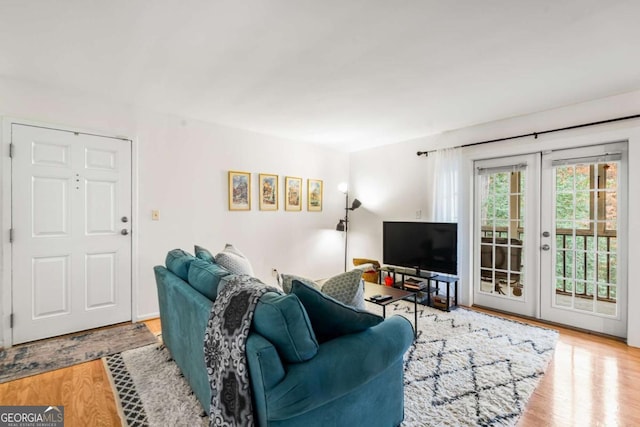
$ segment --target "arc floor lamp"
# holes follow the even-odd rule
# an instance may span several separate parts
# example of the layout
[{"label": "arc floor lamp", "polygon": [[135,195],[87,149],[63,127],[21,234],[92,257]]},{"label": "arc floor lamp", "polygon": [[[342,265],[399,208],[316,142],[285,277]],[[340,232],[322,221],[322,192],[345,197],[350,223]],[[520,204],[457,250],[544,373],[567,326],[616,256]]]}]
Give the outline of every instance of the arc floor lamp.
[{"label": "arc floor lamp", "polygon": [[353,200],[353,201],[350,207],[349,205],[348,188],[346,184],[343,183],[338,186],[339,191],[343,192],[345,195],[345,215],[344,219],[340,219],[338,224],[336,226],[336,230],[340,231],[345,233],[344,239],[345,243],[344,256],[344,271],[347,272],[347,261],[348,239],[348,233],[349,211],[353,211],[361,206],[361,202],[357,198]]}]

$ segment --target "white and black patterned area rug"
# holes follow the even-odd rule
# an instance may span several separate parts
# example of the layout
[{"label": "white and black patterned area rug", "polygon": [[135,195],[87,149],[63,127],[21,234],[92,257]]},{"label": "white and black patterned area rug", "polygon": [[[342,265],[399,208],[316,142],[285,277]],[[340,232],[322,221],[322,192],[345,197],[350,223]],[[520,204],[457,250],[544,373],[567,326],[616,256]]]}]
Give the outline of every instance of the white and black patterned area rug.
[{"label": "white and black patterned area rug", "polygon": [[[429,307],[419,306],[418,337],[405,356],[405,418],[403,426],[508,426],[515,425],[532,393],[550,362],[558,337],[557,331],[533,326],[461,308],[446,312]],[[413,304],[402,301],[387,307],[387,315],[400,314],[414,322]],[[374,311],[381,308],[368,305],[367,309]]]},{"label": "white and black patterned area rug", "polygon": [[[449,313],[419,305],[418,338],[405,355],[405,418],[402,427],[433,426],[475,426],[479,425],[514,426],[550,361],[558,336],[557,332],[461,308]],[[202,408],[166,351],[152,345],[105,358],[123,411],[122,417],[129,426],[208,425],[208,417],[201,417]],[[387,307],[387,315],[400,314],[414,322],[413,304],[402,301]],[[377,313],[382,308],[368,303],[366,308]]]}]

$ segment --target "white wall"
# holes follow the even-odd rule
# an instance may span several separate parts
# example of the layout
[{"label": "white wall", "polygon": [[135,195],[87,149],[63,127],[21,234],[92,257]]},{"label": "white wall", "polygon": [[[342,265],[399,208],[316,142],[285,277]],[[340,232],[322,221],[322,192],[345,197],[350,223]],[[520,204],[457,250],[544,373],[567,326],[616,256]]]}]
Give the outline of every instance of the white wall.
[{"label": "white wall", "polygon": [[[489,123],[446,133],[354,153],[350,157],[350,181],[354,197],[358,197],[367,209],[363,213],[356,211],[350,234],[350,256],[366,256],[382,260],[382,220],[416,220],[416,210],[422,209],[422,220],[430,220],[432,204],[432,159],[417,156],[415,152],[455,146],[493,139],[640,113],[640,91],[630,93],[531,115]],[[640,346],[640,311],[632,309],[640,305],[640,286],[636,278],[640,276],[640,265],[635,261],[640,255],[640,196],[634,184],[640,183],[640,119],[611,124],[529,138],[470,147],[464,150],[463,193],[460,223],[460,272],[463,304],[472,304],[470,237],[472,233],[471,211],[472,205],[471,179],[472,161],[476,159],[543,151],[561,147],[579,146],[628,139],[629,143],[629,194],[628,337],[629,345]]]},{"label": "white wall", "polygon": [[[422,210],[422,220],[431,220],[432,158],[416,157],[416,151],[454,146],[484,140],[639,113],[640,91],[533,115],[495,122],[346,155],[314,146],[301,145],[271,137],[178,118],[89,98],[79,94],[61,93],[47,88],[0,79],[0,115],[122,135],[134,139],[138,220],[134,233],[137,249],[135,262],[134,316],[141,319],[158,313],[152,267],[163,262],[167,250],[177,247],[190,249],[195,242],[217,251],[227,242],[234,243],[250,257],[259,278],[270,281],[270,268],[317,277],[325,277],[343,269],[343,237],[333,230],[337,221],[343,214],[344,198],[336,189],[337,184],[350,178],[351,198],[358,197],[364,204],[350,216],[350,256],[381,258],[381,225],[383,220],[416,220],[416,210]],[[524,139],[466,150],[468,173],[472,158],[520,153],[623,136],[629,137],[629,181],[632,185],[629,198],[629,298],[628,343],[640,347],[640,311],[632,309],[640,304],[640,288],[635,278],[640,277],[640,265],[634,262],[640,253],[640,193],[632,186],[640,181],[640,121],[623,123],[554,134],[536,139]],[[325,209],[320,213],[263,212],[257,211],[257,193],[253,194],[254,211],[248,212],[227,212],[226,172],[230,169],[254,172],[254,180],[260,172],[324,179]],[[469,247],[471,198],[468,186],[461,217],[461,270],[464,304],[471,303]],[[11,302],[6,298],[9,273],[5,264],[9,224],[6,213],[1,220],[2,237],[0,299],[2,326],[6,334]],[[0,191],[5,190],[9,161],[6,137],[2,142],[0,175],[3,180]],[[150,221],[151,209],[160,209],[160,222]],[[8,194],[3,192],[1,197],[5,214]],[[5,336],[0,334],[1,346]]]},{"label": "white wall", "polygon": [[[163,264],[167,250],[180,247],[192,253],[194,244],[205,246],[215,253],[229,241],[245,253],[251,261],[257,277],[272,284],[271,269],[319,278],[335,274],[343,270],[343,234],[335,231],[335,225],[343,215],[344,197],[337,189],[338,182],[348,181],[348,156],[344,153],[267,136],[179,118],[96,100],[78,94],[60,93],[49,89],[0,79],[0,115],[92,131],[125,136],[134,139],[134,190],[137,195],[134,208],[139,213],[132,226],[135,246],[133,312],[135,320],[155,316],[158,310],[155,282],[152,269],[154,265]],[[324,208],[322,212],[306,212],[306,193],[302,212],[285,212],[281,193],[279,212],[258,211],[258,194],[256,188],[259,173],[279,174],[281,192],[285,175],[302,177],[305,188],[307,178],[324,179]],[[252,171],[252,210],[248,212],[228,212],[227,170]],[[0,333],[0,347],[7,333],[10,302],[8,295],[10,266],[4,265],[10,246],[7,237],[10,225],[7,216],[8,192],[4,191],[2,229],[2,282],[0,286],[0,303],[4,336]],[[5,136],[2,142],[2,189],[6,190],[6,182],[9,175],[8,140]],[[160,210],[160,221],[151,221],[152,209]]]}]

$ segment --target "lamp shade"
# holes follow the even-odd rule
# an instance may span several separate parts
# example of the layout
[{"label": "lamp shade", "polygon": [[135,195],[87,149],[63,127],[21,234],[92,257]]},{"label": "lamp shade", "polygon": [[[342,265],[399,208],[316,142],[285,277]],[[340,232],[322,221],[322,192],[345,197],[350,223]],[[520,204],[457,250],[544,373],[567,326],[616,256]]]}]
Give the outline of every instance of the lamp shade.
[{"label": "lamp shade", "polygon": [[337,225],[336,226],[336,230],[341,232],[345,231],[345,221],[341,219]]},{"label": "lamp shade", "polygon": [[358,199],[354,199],[352,203],[351,210],[354,210],[360,207],[362,204]]}]

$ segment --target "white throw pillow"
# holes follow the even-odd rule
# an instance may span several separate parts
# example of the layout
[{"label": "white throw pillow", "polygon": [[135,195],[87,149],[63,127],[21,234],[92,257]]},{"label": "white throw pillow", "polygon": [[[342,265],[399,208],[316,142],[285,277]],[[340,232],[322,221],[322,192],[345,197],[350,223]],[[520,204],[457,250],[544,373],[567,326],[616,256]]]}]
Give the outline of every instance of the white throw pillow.
[{"label": "white throw pillow", "polygon": [[240,275],[244,274],[252,276],[254,275],[252,267],[246,256],[230,244],[226,244],[225,248],[219,253],[215,255],[215,262],[226,269],[231,273]]}]

